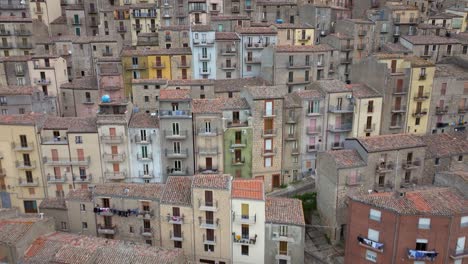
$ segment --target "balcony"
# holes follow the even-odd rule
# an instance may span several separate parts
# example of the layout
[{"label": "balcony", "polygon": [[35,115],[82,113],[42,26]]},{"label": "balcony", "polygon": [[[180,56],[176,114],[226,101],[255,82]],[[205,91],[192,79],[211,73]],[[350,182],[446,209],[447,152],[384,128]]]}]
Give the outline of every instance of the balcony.
[{"label": "balcony", "polygon": [[227,126],[228,128],[239,127],[247,127],[248,125],[248,121],[246,120],[247,121],[235,120],[231,120],[233,121],[229,121],[227,122]]},{"label": "balcony", "polygon": [[207,229],[216,229],[219,225],[219,219],[206,219],[199,217],[199,224],[200,228]]},{"label": "balcony", "polygon": [[16,142],[12,142],[11,145],[11,146],[14,151],[23,152],[28,152],[33,150],[34,149],[33,146],[34,146],[33,142],[28,142],[25,144],[17,144]]},{"label": "balcony", "polygon": [[380,174],[382,173],[386,173],[390,172],[394,170],[394,166],[393,162],[381,162],[381,163],[376,165],[376,173]]},{"label": "balcony", "polygon": [[169,233],[170,240],[175,241],[183,241],[183,235],[184,233],[182,232],[178,234],[172,232],[174,231],[170,230]]},{"label": "balcony", "polygon": [[0,45],[0,49],[10,49],[12,48],[12,44],[10,43],[5,42],[1,42]]},{"label": "balcony", "polygon": [[286,68],[291,69],[306,69],[311,67],[311,66],[310,62],[298,63],[289,62],[286,64]]},{"label": "balcony", "polygon": [[102,49],[102,56],[105,57],[112,57],[113,55],[113,53],[111,49]]},{"label": "balcony", "polygon": [[123,136],[101,136],[100,138],[103,143],[110,144],[119,144],[123,142]]},{"label": "balcony", "polygon": [[231,8],[231,13],[236,14],[236,13],[240,13],[240,10],[238,6],[235,6]]},{"label": "balcony", "polygon": [[277,150],[276,148],[272,149],[267,149],[263,148],[261,154],[262,157],[269,157],[273,156],[277,154]]},{"label": "balcony", "polygon": [[125,26],[117,26],[116,29],[117,32],[126,32],[127,31],[127,27]]},{"label": "balcony", "polygon": [[153,235],[153,228],[149,228],[141,227],[140,230],[140,234],[145,237],[152,237]]},{"label": "balcony", "polygon": [[185,139],[187,137],[188,133],[188,131],[186,130],[182,130],[177,132],[179,133],[173,133],[176,131],[168,130],[164,130],[163,133],[165,138],[168,139]]},{"label": "balcony", "polygon": [[145,179],[149,179],[154,178],[154,176],[153,171],[141,171],[141,170],[138,172],[139,178]]},{"label": "balcony", "polygon": [[262,129],[262,137],[273,137],[277,135],[277,130],[275,129]]},{"label": "balcony", "polygon": [[344,147],[344,146],[343,142],[334,142],[330,144],[332,145],[331,146],[332,150],[336,150],[343,149]]},{"label": "balcony", "polygon": [[237,52],[235,48],[232,48],[228,49],[220,49],[220,54],[224,56],[234,56],[238,53]]},{"label": "balcony", "polygon": [[204,68],[206,69],[200,68],[199,71],[200,75],[207,75],[211,74],[211,69],[209,68]]},{"label": "balcony", "polygon": [[1,31],[0,29],[0,36],[7,36],[11,35],[11,31],[10,30],[6,30],[2,29]]},{"label": "balcony", "polygon": [[165,156],[168,158],[184,158],[184,159],[188,157],[188,149],[183,150],[185,149],[180,150],[180,149],[177,151],[172,150],[174,149],[168,150],[170,149],[165,149]]},{"label": "balcony", "polygon": [[88,25],[90,26],[88,27],[98,27],[99,26],[99,22],[95,21],[90,21]]},{"label": "balcony", "polygon": [[233,213],[232,217],[232,221],[239,224],[255,224],[256,222],[256,214],[252,215],[248,215],[236,214]]},{"label": "balcony", "polygon": [[285,124],[296,124],[298,119],[298,116],[292,115],[288,115],[286,118],[285,122],[287,123]]},{"label": "balcony", "polygon": [[132,13],[133,17],[138,18],[156,18],[157,16],[157,15],[156,11],[152,12],[134,12]]},{"label": "balcony", "polygon": [[198,57],[199,61],[207,61],[211,60],[211,54],[209,53],[205,54],[197,54],[199,55]]},{"label": "balcony", "polygon": [[191,111],[189,110],[160,110],[159,112],[159,116],[165,118],[165,117],[178,118],[178,117],[185,118],[191,117]]},{"label": "balcony", "polygon": [[193,39],[193,45],[196,46],[210,46],[214,45],[214,39]]},{"label": "balcony", "polygon": [[415,97],[414,95],[414,100],[417,101],[424,101],[428,99],[429,99],[430,95],[430,93],[428,92],[424,93],[418,93]]},{"label": "balcony", "polygon": [[321,131],[321,126],[308,126],[306,132],[306,134],[311,135],[313,135],[321,133],[322,129]]},{"label": "balcony", "polygon": [[104,175],[107,180],[124,180],[126,177],[126,172],[124,171],[108,171],[104,172]]},{"label": "balcony", "polygon": [[205,165],[204,167],[200,166],[198,168],[198,172],[202,174],[211,174],[218,173],[219,170],[218,169],[216,166],[206,167]]},{"label": "balcony", "polygon": [[468,111],[468,107],[464,106],[459,106],[458,108],[458,112],[459,114],[463,114],[467,112]]},{"label": "balcony", "polygon": [[269,46],[271,44],[269,43],[246,43],[245,42],[244,47],[248,50],[262,49]]},{"label": "balcony", "polygon": [[245,57],[244,60],[245,63],[248,64],[261,64],[261,57]]},{"label": "balcony", "polygon": [[213,238],[209,238],[205,235],[207,234],[203,234],[203,244],[210,245],[216,245],[216,236],[211,237]]},{"label": "balcony", "polygon": [[211,201],[205,201],[201,199],[198,199],[198,204],[200,212],[201,211],[210,211],[214,212],[218,210],[218,202],[217,200]]},{"label": "balcony", "polygon": [[270,109],[266,110],[262,110],[262,117],[264,118],[273,117],[277,116],[278,112],[277,109]]},{"label": "balcony", "polygon": [[81,159],[71,158],[73,159],[65,158],[51,158],[44,156],[43,159],[43,164],[51,166],[60,166],[79,165],[85,166],[89,165],[90,161],[90,156],[84,157]]},{"label": "balcony", "polygon": [[455,259],[460,259],[467,258],[468,256],[468,248],[466,249],[451,249],[450,252],[450,258]]},{"label": "balcony", "polygon": [[147,136],[143,137],[140,135],[135,135],[134,138],[135,143],[140,144],[151,144],[152,142],[152,140],[150,136]]},{"label": "balcony", "polygon": [[291,261],[291,257],[292,251],[288,249],[289,250],[280,250],[279,248],[278,252],[279,253],[275,255],[275,259],[278,260],[282,260]]},{"label": "balcony", "polygon": [[428,112],[427,109],[416,109],[418,110],[414,111],[412,115],[417,118],[419,117],[423,117],[423,116],[427,115]]},{"label": "balcony", "polygon": [[320,144],[316,143],[318,144],[308,145],[306,145],[306,152],[309,153],[313,153],[317,152],[320,148]]},{"label": "balcony", "polygon": [[143,25],[141,24],[133,24],[133,27],[135,31],[141,31],[143,29]]},{"label": "balcony", "polygon": [[180,216],[175,216],[168,214],[166,217],[168,223],[171,224],[183,224],[184,220],[184,215]]},{"label": "balcony", "polygon": [[117,227],[114,225],[104,225],[98,224],[98,234],[109,235],[115,235],[117,230]]},{"label": "balcony", "polygon": [[402,95],[407,93],[407,91],[402,88],[396,88],[393,90],[393,94],[396,95]]},{"label": "balcony", "polygon": [[434,54],[434,52],[432,51],[425,51],[424,53],[419,56],[422,58],[429,58],[433,56]]},{"label": "balcony", "polygon": [[345,113],[353,113],[354,111],[354,106],[352,105],[341,106],[339,105],[329,105],[328,111],[332,113],[336,113],[340,114]]},{"label": "balcony", "polygon": [[340,51],[345,52],[353,50],[353,46],[350,44],[344,44],[340,46]]},{"label": "balcony", "polygon": [[36,162],[34,161],[28,161],[30,162],[24,161],[16,161],[15,164],[17,169],[35,169],[36,167]]},{"label": "balcony", "polygon": [[34,83],[38,85],[49,85],[51,84],[51,80],[47,78],[48,79],[34,79]]},{"label": "balcony", "polygon": [[[31,31],[30,30],[26,30],[25,29],[21,30],[16,30],[14,31],[15,35],[20,36],[28,36],[32,35]],[[25,43],[23,44],[27,44],[29,43]],[[33,45],[31,44],[30,44],[31,46]],[[19,43],[22,44],[24,43]]]},{"label": "balcony", "polygon": [[427,78],[426,74],[420,74],[419,76],[419,80],[422,81],[426,80],[426,76]]},{"label": "balcony", "polygon": [[231,140],[230,144],[231,148],[242,148],[246,146],[247,144],[247,139],[245,138],[243,138],[239,140]]},{"label": "balcony", "polygon": [[251,5],[247,5],[246,7],[245,5],[245,10],[246,12],[250,12],[253,11],[253,7]]},{"label": "balcony", "polygon": [[352,124],[350,123],[343,123],[345,124],[340,124],[330,125],[328,126],[328,130],[333,133],[337,133],[348,132],[352,130]]},{"label": "balcony", "polygon": [[103,155],[103,160],[107,162],[113,162],[111,163],[118,162],[122,162],[124,161],[126,157],[125,153],[117,153],[113,154],[105,153]]},{"label": "balcony", "polygon": [[216,147],[212,148],[200,147],[198,149],[198,154],[201,155],[206,155],[210,156],[212,155],[216,155],[220,152],[218,152],[218,148]]},{"label": "balcony", "polygon": [[39,178],[33,178],[32,181],[28,181],[24,179],[20,178],[18,180],[18,185],[21,187],[35,187],[39,186]]},{"label": "balcony", "polygon": [[306,84],[310,83],[310,78],[308,78],[308,76],[306,77],[297,77],[290,79],[287,80],[287,84],[291,85],[295,85]]},{"label": "balcony", "polygon": [[124,66],[125,70],[144,70],[148,68],[146,64],[147,63],[141,62],[143,63],[135,64],[125,63]]},{"label": "balcony", "polygon": [[87,174],[89,175],[83,175],[73,176],[73,181],[79,183],[91,183],[92,181],[92,174]]},{"label": "balcony", "polygon": [[448,110],[448,106],[442,107],[437,106],[435,110],[436,115],[442,115],[447,114]]},{"label": "balcony", "polygon": [[421,166],[421,162],[420,160],[408,161],[409,160],[405,161],[407,162],[403,161],[402,168],[406,170],[411,170],[419,168]]},{"label": "balcony", "polygon": [[407,107],[406,105],[398,105],[400,106],[395,105],[393,106],[392,107],[392,113],[405,113],[407,110],[406,111]]},{"label": "balcony", "polygon": [[352,62],[352,58],[341,58],[340,61],[341,64],[351,64]]},{"label": "balcony", "polygon": [[366,47],[366,45],[361,43],[359,44],[357,44],[357,50],[364,50]]},{"label": "balcony", "polygon": [[285,138],[286,141],[296,140],[297,138],[296,132],[295,131],[291,133],[290,132],[286,133]]},{"label": "balcony", "polygon": [[376,126],[375,122],[374,124],[366,124],[366,127],[364,128],[364,132],[369,133],[375,131]]},{"label": "balcony", "polygon": [[357,237],[358,243],[359,245],[365,248],[370,249],[374,251],[383,252],[383,250],[384,244],[377,241],[374,241],[370,239],[360,236]]},{"label": "balcony", "polygon": [[168,175],[179,176],[187,175],[188,173],[188,167],[182,168],[167,167],[166,170],[166,172]]},{"label": "balcony", "polygon": [[146,153],[146,155],[144,155],[141,153],[137,153],[137,160],[142,161],[152,161],[153,159],[152,153],[151,152],[147,152],[149,153]]},{"label": "balcony", "polygon": [[217,128],[207,128],[203,127],[198,129],[198,135],[201,136],[216,136],[218,135],[218,131]]},{"label": "balcony", "polygon": [[152,64],[152,68],[159,69],[164,69],[166,67],[165,63],[161,62],[153,62]]},{"label": "balcony", "polygon": [[236,63],[232,63],[228,64],[221,63],[221,69],[226,70],[235,70],[237,68],[237,64]]},{"label": "balcony", "polygon": [[47,177],[47,182],[50,184],[61,183],[65,183],[67,181],[67,177],[66,175],[58,177],[59,176],[53,175],[48,174]]},{"label": "balcony", "polygon": [[408,255],[408,259],[413,260],[425,261],[424,260],[430,261],[434,261],[438,254],[436,251],[424,251],[420,250],[408,249],[407,253]]},{"label": "balcony", "polygon": [[233,158],[232,160],[232,164],[233,166],[237,166],[244,165],[245,163],[245,158],[243,157],[241,158]]}]

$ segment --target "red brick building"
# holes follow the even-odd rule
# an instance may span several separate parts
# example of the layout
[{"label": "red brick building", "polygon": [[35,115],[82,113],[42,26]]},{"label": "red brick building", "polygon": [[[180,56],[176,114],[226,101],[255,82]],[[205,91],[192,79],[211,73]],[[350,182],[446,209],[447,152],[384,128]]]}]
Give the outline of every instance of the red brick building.
[{"label": "red brick building", "polygon": [[468,243],[465,243],[468,233],[468,201],[460,192],[453,188],[439,187],[432,187],[428,188],[409,190],[405,192],[401,191],[395,193],[389,192],[350,195],[348,207],[348,220],[349,226],[346,239],[345,264],[373,263],[386,264],[394,263],[403,264],[407,263],[416,264],[430,263],[439,264],[468,264]]}]

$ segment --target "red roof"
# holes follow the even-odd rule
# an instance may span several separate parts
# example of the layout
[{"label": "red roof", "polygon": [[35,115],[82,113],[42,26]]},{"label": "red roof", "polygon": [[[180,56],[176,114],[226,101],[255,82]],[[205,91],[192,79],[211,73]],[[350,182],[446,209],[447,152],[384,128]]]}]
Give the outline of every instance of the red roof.
[{"label": "red roof", "polygon": [[246,179],[236,179],[232,181],[232,198],[248,199],[257,200],[264,200],[264,189],[263,182],[262,180]]},{"label": "red roof", "polygon": [[178,89],[174,90],[166,89],[160,91],[160,100],[190,100],[190,92],[192,92],[188,89]]}]

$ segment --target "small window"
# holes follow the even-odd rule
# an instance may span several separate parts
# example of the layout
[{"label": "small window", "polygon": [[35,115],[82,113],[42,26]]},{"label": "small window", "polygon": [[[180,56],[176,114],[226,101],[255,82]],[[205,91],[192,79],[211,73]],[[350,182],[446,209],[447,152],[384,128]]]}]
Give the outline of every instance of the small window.
[{"label": "small window", "polygon": [[148,85],[144,85],[144,89],[147,90],[148,89]]},{"label": "small window", "polygon": [[272,158],[270,157],[266,157],[268,158],[265,158],[264,162],[264,166],[267,167],[271,167],[272,165]]},{"label": "small window", "polygon": [[78,144],[82,144],[83,143],[82,136],[75,136],[75,143]]},{"label": "small window", "polygon": [[463,161],[463,155],[459,155],[458,158],[459,163],[460,162]]},{"label": "small window", "polygon": [[205,244],[204,247],[205,252],[213,252],[214,250],[214,245]]},{"label": "small window", "polygon": [[134,233],[134,229],[133,226],[130,225],[129,228],[129,233]]},{"label": "small window", "polygon": [[80,210],[82,211],[86,211],[86,207],[85,204],[80,204]]},{"label": "small window", "polygon": [[63,230],[67,230],[67,223],[65,222],[61,222],[61,229]]},{"label": "small window", "polygon": [[429,229],[430,227],[430,218],[419,218],[418,224],[418,228],[421,229]]},{"label": "small window", "polygon": [[233,92],[228,92],[228,98],[232,98],[233,96]]},{"label": "small window", "polygon": [[88,225],[87,222],[82,222],[82,229],[88,229]]},{"label": "small window", "polygon": [[377,253],[373,251],[369,250],[367,250],[366,253],[366,260],[368,260],[372,262],[377,262]]},{"label": "small window", "polygon": [[182,248],[182,242],[180,241],[174,241],[174,248]]},{"label": "small window", "polygon": [[435,165],[439,165],[440,163],[440,158],[435,158],[435,162],[434,160]]},{"label": "small window", "polygon": [[144,100],[145,102],[149,102],[149,96],[144,96]]},{"label": "small window", "polygon": [[148,245],[152,245],[152,240],[147,240],[144,242]]},{"label": "small window", "polygon": [[97,49],[96,45],[93,45],[93,51],[96,51]]},{"label": "small window", "polygon": [[242,245],[241,248],[241,254],[247,256],[249,255],[249,246],[246,245]]},{"label": "small window", "polygon": [[369,218],[376,221],[380,221],[381,219],[381,211],[376,210],[374,209],[370,209],[370,213]]},{"label": "small window", "polygon": [[461,218],[461,227],[468,227],[468,216],[464,216],[462,217]]}]

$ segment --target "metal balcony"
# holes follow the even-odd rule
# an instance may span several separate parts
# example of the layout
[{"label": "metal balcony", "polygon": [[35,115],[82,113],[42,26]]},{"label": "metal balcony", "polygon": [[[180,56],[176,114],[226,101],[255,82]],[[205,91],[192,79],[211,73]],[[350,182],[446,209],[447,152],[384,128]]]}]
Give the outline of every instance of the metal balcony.
[{"label": "metal balcony", "polygon": [[166,173],[169,175],[177,176],[186,175],[188,174],[188,167],[182,168],[167,167],[166,169]]},{"label": "metal balcony", "polygon": [[311,67],[311,66],[310,62],[306,63],[307,62],[301,63],[295,63],[287,62],[286,67],[286,68],[291,69],[306,69]]},{"label": "metal balcony", "polygon": [[171,229],[169,232],[169,236],[170,240],[175,241],[182,241],[184,240],[183,236],[184,238],[184,232],[179,233],[181,234],[175,234]]},{"label": "metal balcony", "polygon": [[392,106],[392,113],[402,113],[406,112],[407,107],[405,106],[407,105],[399,105],[401,106],[396,107],[398,106]]},{"label": "metal balcony", "polygon": [[245,158],[243,157],[238,159],[234,158],[232,160],[232,165],[244,165],[245,163]]},{"label": "metal balcony", "polygon": [[212,54],[208,53],[204,55],[202,54],[197,54],[199,55],[198,57],[199,61],[207,61],[211,60],[211,55]]},{"label": "metal balcony", "polygon": [[98,234],[99,234],[115,235],[117,230],[117,229],[116,225],[104,225],[98,224]]},{"label": "metal balcony", "polygon": [[414,95],[414,100],[417,101],[424,101],[428,99],[429,99],[430,95],[430,93],[428,92],[424,93],[418,93],[415,97]]},{"label": "metal balcony", "polygon": [[34,161],[24,162],[26,161],[17,161],[15,162],[16,168],[21,169],[35,169],[36,167],[36,162]]},{"label": "metal balcony", "polygon": [[262,137],[273,137],[277,135],[277,129],[262,129]]},{"label": "metal balcony", "polygon": [[167,222],[170,224],[183,224],[184,220],[184,217],[183,213],[182,216],[175,216],[168,214],[166,217]]},{"label": "metal balcony", "polygon": [[419,168],[421,165],[421,161],[419,160],[416,160],[412,161],[406,161],[406,162],[404,161],[402,165],[402,168],[406,170],[411,170]]},{"label": "metal balcony", "polygon": [[352,105],[346,105],[342,106],[336,105],[329,105],[328,111],[332,113],[353,113],[354,111],[354,106]]},{"label": "metal balcony", "polygon": [[315,127],[308,126],[306,132],[306,134],[311,135],[313,135],[321,133],[321,126],[313,126]]},{"label": "metal balcony", "polygon": [[272,109],[268,110],[262,110],[262,117],[266,118],[270,117],[274,117],[277,116],[278,111],[276,110],[278,109]]},{"label": "metal balcony", "polygon": [[373,124],[367,125],[367,123],[365,129],[364,127],[364,132],[369,133],[375,131],[376,125],[377,124]]},{"label": "metal balcony", "polygon": [[387,173],[393,171],[394,167],[394,166],[393,162],[383,162],[377,165],[376,166],[376,173],[380,174],[381,173]]},{"label": "metal balcony", "polygon": [[289,79],[287,80],[287,84],[292,85],[306,84],[310,83],[310,78],[302,77],[294,77],[296,78]]},{"label": "metal balcony", "polygon": [[100,138],[103,143],[112,144],[119,144],[123,142],[123,136],[101,136]]},{"label": "metal balcony", "polygon": [[232,120],[234,121],[229,121],[227,122],[227,126],[228,128],[237,127],[247,127],[248,125],[248,121]]},{"label": "metal balcony", "polygon": [[58,177],[54,175],[49,175],[51,174],[47,175],[47,181],[49,184],[60,183],[65,183],[67,180],[67,175],[66,175],[59,177]]},{"label": "metal balcony", "polygon": [[134,139],[135,141],[135,143],[140,144],[151,144],[152,142],[152,140],[150,136],[142,137],[139,135],[135,135]]},{"label": "metal balcony", "polygon": [[414,111],[412,115],[414,116],[412,117],[422,117],[428,114],[428,113],[427,109],[420,109],[415,111]]},{"label": "metal balcony", "polygon": [[138,175],[139,175],[140,178],[147,179],[154,178],[154,176],[153,171],[139,171]]},{"label": "metal balcony", "polygon": [[207,69],[200,68],[199,71],[200,74],[203,75],[207,75],[211,74],[211,69],[209,68],[205,68]]},{"label": "metal balcony", "polygon": [[166,67],[165,63],[161,62],[153,62],[152,64],[152,68],[159,69],[164,69]]},{"label": "metal balcony", "polygon": [[193,45],[196,46],[210,46],[214,45],[214,39],[193,39]]},{"label": "metal balcony", "polygon": [[237,64],[236,63],[226,64],[222,63],[221,65],[221,69],[226,70],[235,70],[237,68]]},{"label": "metal balcony", "polygon": [[191,117],[191,111],[189,110],[160,110],[159,112],[159,116],[162,117],[175,117],[173,118],[181,117],[185,118],[187,117]]},{"label": "metal balcony", "polygon": [[120,153],[114,154],[104,153],[103,156],[103,160],[109,162],[122,162],[124,161],[126,157],[125,153]]},{"label": "metal balcony", "polygon": [[122,180],[126,178],[126,172],[124,171],[117,172],[111,171],[105,171],[104,174],[105,178],[109,180]]},{"label": "metal balcony", "polygon": [[232,216],[232,220],[234,223],[243,224],[255,224],[256,222],[256,214],[252,215],[249,215],[235,214],[233,212]]},{"label": "metal balcony", "polygon": [[33,150],[34,149],[34,145],[33,142],[27,142],[27,144],[19,144],[15,142],[12,142],[11,144],[12,148],[14,151],[23,152],[28,152]]},{"label": "metal balcony", "polygon": [[185,149],[180,149],[177,151],[172,150],[174,149],[165,149],[165,156],[169,158],[184,158],[184,159],[188,157],[188,150],[187,148]]},{"label": "metal balcony", "polygon": [[[25,30],[26,29],[22,30],[16,30],[14,31],[15,35],[20,36],[28,36],[32,35],[32,34],[30,30]],[[29,43],[24,43],[27,44]],[[32,44],[31,45],[32,47]]]},{"label": "metal balcony", "polygon": [[48,78],[46,79],[34,79],[34,83],[38,85],[49,85],[51,84],[51,80]]},{"label": "metal balcony", "polygon": [[235,56],[237,54],[237,50],[236,49],[231,47],[230,49],[220,49],[220,54],[224,56]]},{"label": "metal balcony", "polygon": [[112,50],[102,49],[102,56],[107,57],[112,57],[113,55],[113,54]]},{"label": "metal balcony", "polygon": [[435,110],[436,115],[442,115],[447,114],[448,110],[448,106],[442,107],[437,106]]},{"label": "metal balcony", "polygon": [[164,130],[163,133],[165,138],[168,139],[184,139],[186,138],[188,134],[188,130],[184,130],[178,131],[178,133],[177,134],[170,130]]},{"label": "metal balcony", "polygon": [[218,228],[219,224],[219,219],[205,219],[201,217],[199,217],[199,224],[200,228],[207,229],[214,229]]},{"label": "metal balcony", "polygon": [[200,211],[210,211],[214,212],[218,210],[218,201],[216,200],[211,201],[207,201],[200,199],[198,199],[198,206]]},{"label": "metal balcony", "polygon": [[148,152],[146,155],[142,155],[142,153],[137,153],[137,160],[142,161],[150,161],[154,158],[153,157],[151,152]]},{"label": "metal balcony", "polygon": [[467,258],[468,256],[468,248],[466,249],[451,249],[450,252],[450,258],[455,259],[455,260],[460,259]]},{"label": "metal balcony", "polygon": [[89,174],[85,175],[79,175],[75,176],[74,174],[73,178],[73,181],[79,183],[88,183],[92,182],[92,174]]},{"label": "metal balcony", "polygon": [[11,31],[9,30],[2,30],[4,29],[0,30],[0,36],[7,36],[11,35]]},{"label": "metal balcony", "polygon": [[243,138],[239,140],[231,140],[230,143],[231,148],[242,148],[246,146],[247,144],[247,139],[245,138]]},{"label": "metal balcony", "polygon": [[328,128],[329,131],[335,133],[348,132],[352,130],[352,124],[350,123],[344,123],[346,124],[334,125],[329,125]]},{"label": "metal balcony", "polygon": [[37,178],[33,178],[33,181],[28,181],[22,178],[19,178],[18,181],[18,185],[21,187],[35,187],[39,186],[39,178],[35,177]]},{"label": "metal balcony", "polygon": [[198,129],[198,135],[201,136],[214,136],[218,135],[218,129],[214,127],[215,128],[210,128],[208,129],[204,127]]},{"label": "metal balcony", "polygon": [[216,147],[209,148],[205,147],[199,147],[198,150],[198,154],[201,155],[206,155],[210,156],[212,155],[216,155],[220,152],[218,152],[218,148]]},{"label": "metal balcony", "polygon": [[145,237],[152,237],[153,235],[153,228],[147,228],[141,227],[140,230],[140,234]]}]

